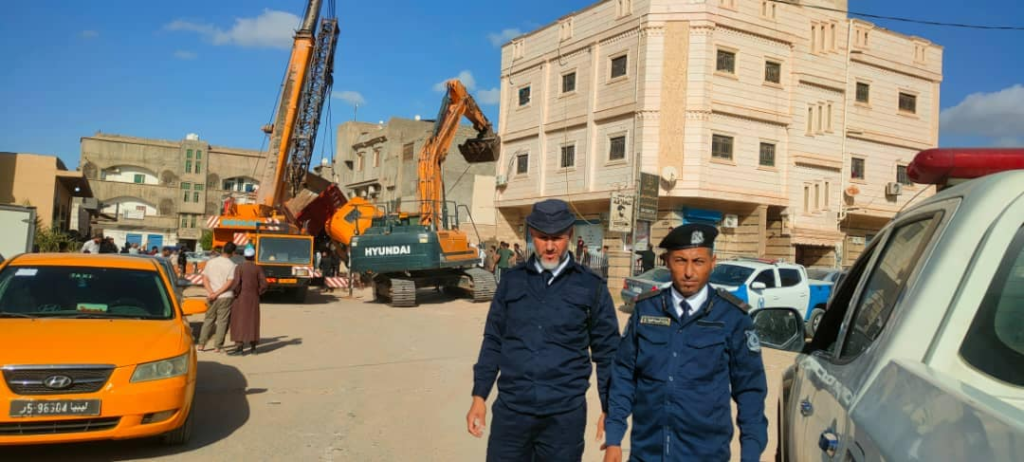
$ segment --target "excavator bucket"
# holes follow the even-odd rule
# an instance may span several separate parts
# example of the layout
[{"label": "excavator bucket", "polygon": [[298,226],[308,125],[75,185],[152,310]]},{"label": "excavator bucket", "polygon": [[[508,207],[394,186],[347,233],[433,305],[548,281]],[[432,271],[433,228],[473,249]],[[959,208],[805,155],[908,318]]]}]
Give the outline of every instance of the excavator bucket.
[{"label": "excavator bucket", "polygon": [[498,137],[492,133],[488,134],[483,134],[475,138],[467,139],[465,143],[458,146],[460,151],[468,163],[474,163],[493,162],[498,160],[500,149],[500,141]]}]

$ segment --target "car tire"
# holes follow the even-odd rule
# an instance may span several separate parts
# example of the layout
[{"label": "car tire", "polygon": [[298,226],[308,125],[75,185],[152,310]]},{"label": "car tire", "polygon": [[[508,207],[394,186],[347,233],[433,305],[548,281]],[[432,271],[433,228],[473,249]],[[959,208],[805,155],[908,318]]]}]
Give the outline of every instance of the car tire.
[{"label": "car tire", "polygon": [[815,308],[812,312],[806,324],[807,337],[813,338],[826,311],[822,308]]},{"label": "car tire", "polygon": [[187,444],[191,438],[194,416],[194,407],[191,407],[185,421],[180,427],[163,435],[162,440],[163,445],[176,446]]}]

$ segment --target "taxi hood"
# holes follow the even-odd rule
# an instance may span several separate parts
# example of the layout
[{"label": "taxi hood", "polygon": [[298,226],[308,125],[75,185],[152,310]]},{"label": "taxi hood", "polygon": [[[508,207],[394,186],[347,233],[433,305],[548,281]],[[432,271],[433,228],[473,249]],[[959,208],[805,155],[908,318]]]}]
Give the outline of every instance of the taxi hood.
[{"label": "taxi hood", "polygon": [[181,354],[190,347],[190,340],[185,332],[186,327],[177,319],[162,320],[94,319],[37,319],[0,319],[0,350],[5,353],[0,365],[29,364],[112,364],[119,367],[168,358]]}]

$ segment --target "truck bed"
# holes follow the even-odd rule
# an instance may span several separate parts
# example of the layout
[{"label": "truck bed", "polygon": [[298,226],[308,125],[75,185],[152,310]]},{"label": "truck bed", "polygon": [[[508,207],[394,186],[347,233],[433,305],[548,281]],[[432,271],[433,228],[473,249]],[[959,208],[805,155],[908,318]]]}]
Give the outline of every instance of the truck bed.
[{"label": "truck bed", "polygon": [[863,432],[876,447],[860,447],[866,454],[879,454],[886,460],[976,460],[980,461],[1013,460],[1024,460],[1024,411],[954,378],[920,363],[897,360],[887,365],[854,407],[852,417],[858,433]]}]

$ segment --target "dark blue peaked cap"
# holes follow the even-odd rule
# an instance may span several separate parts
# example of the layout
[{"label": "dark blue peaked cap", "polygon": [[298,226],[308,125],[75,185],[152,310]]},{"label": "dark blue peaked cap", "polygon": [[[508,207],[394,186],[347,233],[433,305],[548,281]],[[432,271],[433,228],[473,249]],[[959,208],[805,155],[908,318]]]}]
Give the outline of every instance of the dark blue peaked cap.
[{"label": "dark blue peaked cap", "polygon": [[676,250],[703,247],[714,249],[714,242],[718,234],[717,229],[713,226],[702,224],[688,224],[673,229],[661,242],[659,247],[668,250]]},{"label": "dark blue peaked cap", "polygon": [[528,226],[546,234],[558,234],[563,232],[572,227],[576,220],[575,215],[571,212],[567,203],[558,199],[549,199],[544,201],[534,204],[531,214],[526,217],[526,222]]}]

